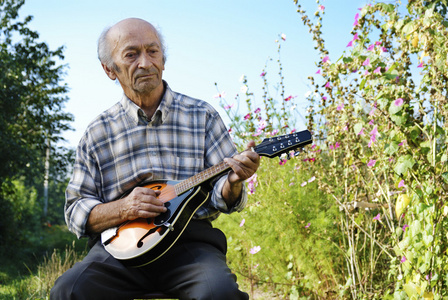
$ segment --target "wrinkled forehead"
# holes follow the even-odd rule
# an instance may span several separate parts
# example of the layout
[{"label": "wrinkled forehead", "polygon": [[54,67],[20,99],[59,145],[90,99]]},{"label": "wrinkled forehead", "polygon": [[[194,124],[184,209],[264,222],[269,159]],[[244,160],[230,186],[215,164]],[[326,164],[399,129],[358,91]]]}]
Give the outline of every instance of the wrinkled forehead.
[{"label": "wrinkled forehead", "polygon": [[156,30],[153,25],[143,20],[137,19],[128,19],[118,23],[111,28],[108,34],[109,45],[111,45],[113,52],[119,50],[130,47],[137,47],[140,45],[152,45],[157,44],[160,48],[160,41],[157,34]]}]

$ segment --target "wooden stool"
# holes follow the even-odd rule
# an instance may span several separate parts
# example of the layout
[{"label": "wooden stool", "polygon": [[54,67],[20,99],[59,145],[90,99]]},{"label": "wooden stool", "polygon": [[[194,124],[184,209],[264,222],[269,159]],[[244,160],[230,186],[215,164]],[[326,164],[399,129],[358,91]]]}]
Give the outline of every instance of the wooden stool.
[{"label": "wooden stool", "polygon": [[152,292],[150,293],[143,294],[134,298],[135,299],[179,299],[177,298],[172,298],[174,297],[161,292]]}]

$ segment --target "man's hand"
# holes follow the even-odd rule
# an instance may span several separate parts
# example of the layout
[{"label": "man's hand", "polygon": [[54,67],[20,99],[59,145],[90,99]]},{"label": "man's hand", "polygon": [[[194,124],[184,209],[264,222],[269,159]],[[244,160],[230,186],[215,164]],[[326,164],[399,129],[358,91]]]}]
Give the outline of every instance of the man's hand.
[{"label": "man's hand", "polygon": [[155,217],[166,211],[166,208],[161,200],[157,198],[160,194],[160,191],[155,191],[149,188],[140,187],[136,187],[131,193],[124,198],[95,206],[90,213],[86,226],[88,233],[100,233],[106,229],[116,226],[128,220],[133,220],[139,218],[148,218]]},{"label": "man's hand", "polygon": [[163,202],[157,198],[161,192],[160,190],[153,190],[149,188],[141,187],[136,187],[129,195],[124,198],[122,204],[120,208],[120,213],[121,217],[125,220],[133,220],[139,218],[150,218],[155,217],[162,213],[166,211],[166,207],[165,207]]},{"label": "man's hand", "polygon": [[238,154],[231,158],[226,158],[225,161],[233,170],[228,174],[228,180],[223,189],[222,194],[227,204],[231,205],[240,198],[241,194],[242,186],[242,182],[246,180],[252,176],[257,170],[259,166],[260,162],[260,156],[255,152],[250,149],[256,145],[252,140],[247,146],[248,150],[245,151],[240,154]]}]

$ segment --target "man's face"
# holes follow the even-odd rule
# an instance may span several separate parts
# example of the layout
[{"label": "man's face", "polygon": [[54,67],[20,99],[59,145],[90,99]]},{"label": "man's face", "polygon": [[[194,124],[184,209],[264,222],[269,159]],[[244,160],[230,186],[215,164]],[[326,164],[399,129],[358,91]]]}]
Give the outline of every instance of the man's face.
[{"label": "man's face", "polygon": [[154,29],[150,24],[139,21],[132,20],[121,24],[115,28],[111,29],[109,36],[109,44],[112,49],[111,51],[113,60],[112,74],[116,76],[127,96],[131,97],[136,94],[140,95],[150,94],[153,90],[162,85],[162,73],[164,69],[164,59],[160,41]]}]

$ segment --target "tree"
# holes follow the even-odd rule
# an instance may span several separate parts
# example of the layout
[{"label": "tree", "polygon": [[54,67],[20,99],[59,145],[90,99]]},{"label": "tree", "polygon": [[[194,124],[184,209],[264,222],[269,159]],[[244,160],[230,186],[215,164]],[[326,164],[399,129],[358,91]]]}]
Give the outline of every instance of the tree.
[{"label": "tree", "polygon": [[[17,213],[13,202],[18,196],[28,194],[19,192],[17,187],[23,185],[31,190],[40,191],[43,183],[46,152],[48,145],[52,146],[51,163],[52,178],[65,179],[66,171],[71,156],[69,150],[61,147],[56,147],[62,139],[61,133],[70,129],[69,122],[73,121],[73,116],[63,111],[64,105],[67,100],[68,87],[62,80],[65,66],[60,63],[64,58],[62,46],[55,50],[51,50],[47,44],[39,41],[39,34],[29,29],[28,24],[32,21],[32,16],[27,16],[20,22],[18,11],[26,1],[0,0],[0,141],[0,211],[11,216]],[[8,231],[22,221],[13,219],[0,221],[0,244],[5,241]],[[25,207],[33,218],[40,219],[38,202],[29,200]]]},{"label": "tree", "polygon": [[33,18],[29,15],[22,22],[17,21],[19,8],[24,4],[24,0],[18,1],[6,0],[0,6],[0,59],[1,63],[0,82],[0,137],[2,142],[0,146],[0,185],[4,183],[6,179],[21,176],[29,178],[43,174],[43,159],[45,155],[46,142],[47,138],[51,140],[53,144],[62,139],[60,134],[69,128],[68,122],[73,120],[72,115],[62,110],[67,99],[65,95],[68,89],[66,84],[61,84],[63,72],[65,66],[56,64],[58,60],[63,60],[63,48],[61,47],[54,51],[50,50],[47,44],[38,42],[39,34],[26,27]]}]

